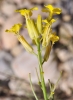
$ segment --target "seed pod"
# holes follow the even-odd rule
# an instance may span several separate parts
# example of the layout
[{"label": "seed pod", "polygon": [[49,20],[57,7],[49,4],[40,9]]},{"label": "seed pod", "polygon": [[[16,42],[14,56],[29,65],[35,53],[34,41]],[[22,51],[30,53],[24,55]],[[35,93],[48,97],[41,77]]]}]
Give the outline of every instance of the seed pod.
[{"label": "seed pod", "polygon": [[50,42],[49,44],[46,48],[44,56],[44,62],[48,60],[51,50],[52,46]]},{"label": "seed pod", "polygon": [[30,38],[33,40],[35,36],[34,35],[32,29],[31,20],[30,19],[26,19],[26,25]]},{"label": "seed pod", "polygon": [[39,33],[35,24],[33,20],[31,20],[31,24],[33,33],[36,39],[37,38],[39,37]]},{"label": "seed pod", "polygon": [[48,46],[48,45],[50,42],[50,27],[48,28],[49,27],[45,27],[43,31],[42,38],[43,36],[42,46],[44,47]]},{"label": "seed pod", "polygon": [[37,20],[37,28],[40,34],[42,34],[42,20],[41,15],[38,15]]},{"label": "seed pod", "polygon": [[33,49],[25,39],[23,36],[19,35],[18,35],[17,39],[18,37],[18,39],[24,47],[28,52],[33,53]]}]

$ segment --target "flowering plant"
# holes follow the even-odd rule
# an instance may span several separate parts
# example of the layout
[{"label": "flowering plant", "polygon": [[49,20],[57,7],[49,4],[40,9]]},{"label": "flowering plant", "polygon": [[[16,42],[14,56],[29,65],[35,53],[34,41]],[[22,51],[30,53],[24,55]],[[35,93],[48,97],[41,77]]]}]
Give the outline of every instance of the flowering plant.
[{"label": "flowering plant", "polygon": [[[22,44],[27,51],[31,53],[36,55],[38,59],[39,65],[39,69],[40,75],[37,74],[40,87],[41,88],[43,92],[44,100],[54,100],[54,93],[57,83],[52,87],[50,81],[49,82],[50,90],[49,97],[46,90],[45,80],[44,79],[43,63],[47,61],[49,57],[50,53],[51,50],[55,42],[56,42],[60,39],[59,38],[56,34],[56,33],[52,31],[52,26],[51,28],[52,24],[57,20],[53,18],[54,13],[55,14],[59,14],[61,13],[61,9],[59,8],[55,8],[51,5],[48,5],[46,6],[41,10],[44,12],[49,13],[48,17],[47,18],[43,20],[40,14],[38,15],[36,20],[34,21],[31,17],[33,13],[31,12],[34,10],[38,10],[38,8],[36,7],[34,7],[30,9],[26,9],[16,10],[16,12],[18,12],[23,16],[25,17],[26,21],[26,27],[28,31],[29,37],[30,37],[33,42],[34,40],[36,47],[37,45],[37,54],[35,53],[33,48],[26,40],[23,36],[19,34],[19,31],[22,26],[23,25],[19,23],[17,24],[16,24],[9,29],[8,31],[8,29],[5,31],[9,33],[12,32],[16,35],[18,39]],[[32,90],[32,91],[34,95],[36,100],[38,100],[38,98],[35,93],[32,86],[31,77],[30,78],[30,83]],[[42,48],[46,49],[45,50],[44,56],[42,58]]]}]

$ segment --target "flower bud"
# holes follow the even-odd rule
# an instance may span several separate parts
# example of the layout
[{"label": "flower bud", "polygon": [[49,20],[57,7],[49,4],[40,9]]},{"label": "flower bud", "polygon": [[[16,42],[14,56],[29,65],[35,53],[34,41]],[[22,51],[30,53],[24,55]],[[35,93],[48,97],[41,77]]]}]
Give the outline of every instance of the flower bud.
[{"label": "flower bud", "polygon": [[42,20],[41,15],[38,15],[37,20],[37,28],[40,34],[42,34]]}]

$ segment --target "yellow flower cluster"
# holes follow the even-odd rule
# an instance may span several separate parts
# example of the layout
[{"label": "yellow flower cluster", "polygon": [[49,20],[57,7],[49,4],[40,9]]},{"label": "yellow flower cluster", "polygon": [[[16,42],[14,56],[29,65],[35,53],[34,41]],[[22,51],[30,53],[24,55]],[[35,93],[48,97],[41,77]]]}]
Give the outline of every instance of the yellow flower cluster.
[{"label": "yellow flower cluster", "polygon": [[[46,61],[48,57],[46,57],[48,53],[48,56],[51,50],[51,48],[55,42],[59,40],[59,37],[53,32],[51,27],[52,25],[52,24],[57,20],[53,19],[53,15],[55,14],[59,14],[61,13],[61,9],[59,8],[55,8],[51,5],[48,5],[46,6],[41,10],[44,12],[45,12],[49,13],[48,17],[44,20],[43,21],[41,15],[38,15],[36,21],[35,21],[31,18],[32,14],[33,9],[34,10],[38,10],[38,8],[36,7],[34,7],[28,10],[29,9],[25,9],[17,10],[15,11],[18,12],[23,16],[25,17],[26,21],[26,27],[28,31],[28,33],[30,37],[35,43],[37,46],[37,39],[39,40],[42,46],[42,47],[46,48],[45,54],[44,56],[44,60]],[[33,49],[25,39],[23,36],[19,35],[19,31],[22,25],[18,23],[19,24],[16,24],[11,28],[8,30],[5,31],[8,32],[12,32],[17,35],[18,40],[22,43],[26,50],[32,53],[33,51]]]}]

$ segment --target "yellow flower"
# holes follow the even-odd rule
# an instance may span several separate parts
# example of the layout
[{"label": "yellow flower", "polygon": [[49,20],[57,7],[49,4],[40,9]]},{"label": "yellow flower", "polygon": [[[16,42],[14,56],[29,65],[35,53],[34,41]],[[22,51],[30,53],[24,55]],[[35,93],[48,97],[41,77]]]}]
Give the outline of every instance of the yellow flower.
[{"label": "yellow flower", "polygon": [[30,18],[31,15],[32,17],[32,12],[33,10],[37,10],[39,8],[36,7],[34,7],[28,10],[29,9],[26,9],[16,10],[16,12],[21,12],[19,13],[23,16],[25,16],[25,18]]},{"label": "yellow flower", "polygon": [[33,49],[25,39],[23,36],[19,35],[17,37],[18,39],[24,47],[28,52],[33,53]]},{"label": "yellow flower", "polygon": [[26,50],[32,53],[33,53],[33,49],[25,39],[24,37],[18,34],[20,29],[22,25],[23,24],[16,24],[9,29],[11,30],[7,30],[4,32],[12,32],[17,35],[18,40],[20,41]]},{"label": "yellow flower", "polygon": [[44,6],[46,7],[41,10],[44,12],[49,12],[49,17],[48,15],[47,19],[49,22],[51,20],[53,15],[56,14],[60,14],[62,10],[59,8],[55,8],[51,5],[46,5],[48,6]]},{"label": "yellow flower", "polygon": [[51,5],[47,5],[46,7],[45,5],[46,9],[45,8],[41,10],[44,12],[49,12],[53,14],[59,14],[63,11],[59,8],[55,8]]},{"label": "yellow flower", "polygon": [[43,41],[42,42],[42,46],[45,47],[49,44],[50,39],[49,35],[50,35],[52,30],[51,27],[52,23],[53,23],[57,20],[53,19],[49,22],[47,20],[43,20],[43,22],[47,23],[44,25],[42,36]]},{"label": "yellow flower", "polygon": [[53,33],[52,34],[52,30],[50,28],[48,32],[50,33],[46,33],[43,37],[42,46],[44,47],[48,46],[49,43],[52,42],[52,45],[59,40],[59,37],[57,36]]},{"label": "yellow flower", "polygon": [[59,37],[55,35],[57,34],[53,33],[50,35],[50,39],[52,43],[53,44],[59,40]]},{"label": "yellow flower", "polygon": [[22,24],[19,23],[14,25],[8,30],[8,29],[4,31],[7,32],[13,32],[14,34],[18,34],[19,31],[22,25]]},{"label": "yellow flower", "polygon": [[51,19],[51,21],[48,21],[46,18],[45,20],[41,20],[44,22],[48,24],[48,25],[52,25],[56,20],[55,19]]},{"label": "yellow flower", "polygon": [[39,37],[39,33],[37,29],[37,25],[36,27],[34,21],[29,17],[32,15],[32,11],[35,10],[39,9],[36,7],[32,7],[34,8],[28,9],[16,10],[16,12],[20,12],[21,14],[21,15],[25,16],[26,20],[26,25],[29,35],[32,40]]},{"label": "yellow flower", "polygon": [[[59,40],[59,37],[54,34],[56,33],[50,33],[46,38],[45,40],[47,45],[46,46],[46,50],[45,51],[43,63],[48,60],[50,54],[53,44]],[[51,42],[52,42],[52,43],[51,44]]]}]

